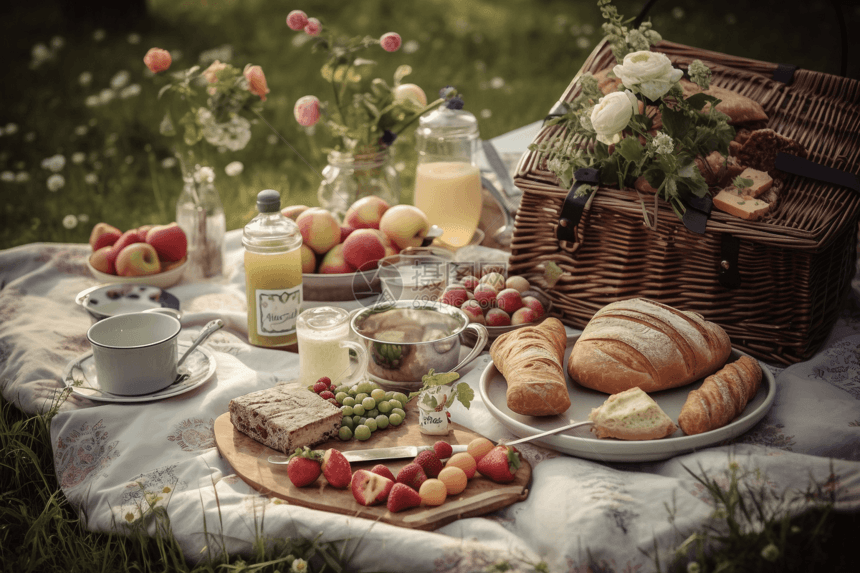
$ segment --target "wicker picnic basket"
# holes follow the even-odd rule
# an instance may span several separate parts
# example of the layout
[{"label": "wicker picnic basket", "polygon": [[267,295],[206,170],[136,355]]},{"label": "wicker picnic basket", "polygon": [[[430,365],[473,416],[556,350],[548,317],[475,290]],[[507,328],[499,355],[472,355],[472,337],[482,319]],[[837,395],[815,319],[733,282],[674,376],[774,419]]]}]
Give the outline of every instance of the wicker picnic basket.
[{"label": "wicker picnic basket", "polygon": [[[563,189],[535,150],[521,157],[514,182],[524,192],[516,218],[509,271],[542,283],[544,265],[553,260],[565,273],[548,293],[565,324],[582,329],[597,310],[614,301],[641,296],[699,314],[725,328],[735,346],[769,362],[789,364],[810,358],[825,341],[850,290],[856,264],[860,194],[846,187],[792,175],[786,180],[778,207],[759,222],[746,221],[713,209],[704,235],[688,231],[662,198],[656,205],[657,226],[654,232],[643,225],[643,203],[635,190],[599,188],[583,212],[572,241],[558,241],[556,231],[568,189]],[[785,71],[785,67],[664,41],[652,48],[666,54],[677,68],[686,69],[691,60],[702,59],[712,70],[712,83],[759,101],[769,117],[767,127],[806,146],[810,160],[856,175],[860,169],[860,81],[797,68],[786,83],[773,78]],[[579,74],[606,69],[616,63],[605,40],[590,54]],[[533,143],[566,136],[562,125],[541,128]],[[740,286],[726,287],[720,275],[728,270],[739,272]],[[559,101],[570,102],[579,93],[578,74]],[[646,202],[654,217],[655,202]]]}]

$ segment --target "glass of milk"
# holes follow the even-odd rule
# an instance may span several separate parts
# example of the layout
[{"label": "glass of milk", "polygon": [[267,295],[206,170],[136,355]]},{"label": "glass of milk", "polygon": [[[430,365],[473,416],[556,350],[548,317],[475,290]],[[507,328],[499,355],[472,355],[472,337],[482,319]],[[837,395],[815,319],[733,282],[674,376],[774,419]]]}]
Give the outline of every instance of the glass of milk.
[{"label": "glass of milk", "polygon": [[[299,382],[303,385],[313,385],[320,377],[327,376],[337,385],[353,385],[363,380],[367,372],[368,357],[366,349],[360,344],[351,340],[349,323],[350,315],[346,310],[335,307],[324,306],[308,309],[301,313],[297,320],[298,349],[300,362]],[[358,359],[354,368],[350,357],[350,350],[354,351]]]},{"label": "glass of milk", "polygon": [[385,298],[392,301],[403,300],[436,301],[443,292],[447,284],[450,271],[449,260],[434,255],[426,254],[407,255],[399,254],[384,258],[378,264],[378,273]]}]

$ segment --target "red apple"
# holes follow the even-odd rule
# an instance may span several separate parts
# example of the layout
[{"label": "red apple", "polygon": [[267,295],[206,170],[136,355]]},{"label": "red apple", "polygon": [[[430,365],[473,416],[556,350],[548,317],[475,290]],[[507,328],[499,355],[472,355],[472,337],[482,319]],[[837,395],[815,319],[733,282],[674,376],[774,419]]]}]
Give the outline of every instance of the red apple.
[{"label": "red apple", "polygon": [[134,243],[120,250],[116,258],[116,268],[118,276],[143,276],[155,274],[160,272],[161,268],[157,253],[154,247],[147,243]]},{"label": "red apple", "polygon": [[292,205],[281,209],[281,213],[286,217],[291,219],[295,221],[299,215],[310,208],[305,205]]},{"label": "red apple", "polygon": [[340,241],[342,244],[348,236],[357,229],[348,225],[341,225],[340,230],[341,230]]},{"label": "red apple", "polygon": [[106,246],[111,246],[115,244],[123,234],[120,230],[113,226],[103,222],[98,222],[93,228],[89,240],[89,244],[94,252]]},{"label": "red apple", "polygon": [[539,299],[533,296],[524,296],[522,300],[524,307],[530,308],[536,315],[536,319],[541,317],[546,313],[544,306]]},{"label": "red apple", "polygon": [[486,322],[483,311],[480,305],[476,300],[467,300],[460,307],[466,314],[470,322],[476,322],[486,326]]},{"label": "red apple", "polygon": [[160,259],[167,261],[178,261],[185,257],[187,253],[187,238],[184,232],[175,221],[169,225],[153,226],[147,231],[145,241],[154,247]]},{"label": "red apple", "polygon": [[351,273],[355,272],[356,268],[344,259],[344,244],[336,245],[324,255],[320,263],[319,273],[324,274],[334,274]]},{"label": "red apple", "polygon": [[480,278],[480,282],[491,285],[494,289],[498,292],[505,289],[506,281],[505,277],[501,273],[494,271],[492,271],[485,274]]},{"label": "red apple", "polygon": [[477,287],[479,283],[479,279],[472,275],[465,275],[460,281],[469,291],[473,291]]},{"label": "red apple", "polygon": [[349,235],[343,244],[343,256],[346,262],[358,270],[364,271],[376,268],[379,260],[386,256],[385,238],[381,232],[375,229],[363,228],[355,231]]},{"label": "red apple", "polygon": [[146,242],[139,238],[139,235],[136,228],[123,233],[119,239],[114,243],[113,247],[118,255],[126,246],[128,246],[132,244]]},{"label": "red apple", "polygon": [[332,213],[327,210],[318,207],[314,207],[306,210],[297,217],[296,222],[302,235],[303,241],[317,254],[322,255],[329,251],[332,247],[340,242],[341,232],[339,223]]},{"label": "red apple", "polygon": [[382,199],[376,196],[366,196],[354,202],[347,211],[344,217],[344,224],[359,229],[379,229],[382,216],[389,209],[389,204]]},{"label": "red apple", "polygon": [[408,247],[420,247],[430,228],[430,223],[422,210],[412,205],[395,205],[386,210],[379,221],[379,229],[388,236],[391,241],[400,249],[404,249]]},{"label": "red apple", "polygon": [[511,325],[517,325],[535,322],[538,317],[533,309],[526,307],[521,307],[511,315]]},{"label": "red apple", "polygon": [[143,242],[147,242],[146,239],[148,231],[157,225],[144,225],[136,229],[138,233],[139,237]]},{"label": "red apple", "polygon": [[511,318],[505,311],[499,308],[493,308],[488,310],[485,316],[487,326],[507,326],[511,325]]},{"label": "red apple", "polygon": [[460,308],[468,299],[468,292],[463,285],[457,284],[453,284],[447,286],[440,298],[440,302]]},{"label": "red apple", "polygon": [[497,306],[506,312],[511,315],[524,306],[519,291],[513,288],[505,288],[496,295],[496,302]]},{"label": "red apple", "polygon": [[301,244],[300,250],[302,269],[302,274],[307,274],[314,273],[317,265],[316,256],[312,249],[305,244]]},{"label": "red apple", "polygon": [[521,276],[512,276],[507,278],[505,284],[505,288],[512,288],[516,290],[521,294],[530,289],[530,285],[529,281],[525,278]]},{"label": "red apple", "polygon": [[166,272],[174,269],[180,266],[186,262],[186,257],[177,261],[160,261],[161,265],[161,272]]},{"label": "red apple", "polygon": [[112,246],[104,246],[92,253],[89,260],[92,267],[101,272],[108,274],[115,275],[116,271],[115,262],[117,253]]}]

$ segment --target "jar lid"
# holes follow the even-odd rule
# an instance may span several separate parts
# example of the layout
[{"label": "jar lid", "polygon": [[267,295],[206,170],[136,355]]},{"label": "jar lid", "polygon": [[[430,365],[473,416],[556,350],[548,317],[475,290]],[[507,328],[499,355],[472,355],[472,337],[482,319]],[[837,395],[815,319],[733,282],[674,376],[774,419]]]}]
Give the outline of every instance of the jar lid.
[{"label": "jar lid", "polygon": [[274,212],[280,210],[280,195],[278,191],[271,189],[266,189],[258,193],[256,202],[257,208],[260,213]]},{"label": "jar lid", "polygon": [[467,111],[450,109],[443,106],[426,113],[419,118],[419,126],[415,132],[421,137],[443,139],[476,139],[480,136],[477,119],[473,114]]},{"label": "jar lid", "polygon": [[302,235],[297,225],[293,220],[286,217],[280,212],[280,194],[274,190],[269,189],[259,192],[257,198],[257,207],[260,213],[244,227],[242,241],[244,247],[249,251],[261,253],[277,253],[292,250],[301,246],[302,242]]}]

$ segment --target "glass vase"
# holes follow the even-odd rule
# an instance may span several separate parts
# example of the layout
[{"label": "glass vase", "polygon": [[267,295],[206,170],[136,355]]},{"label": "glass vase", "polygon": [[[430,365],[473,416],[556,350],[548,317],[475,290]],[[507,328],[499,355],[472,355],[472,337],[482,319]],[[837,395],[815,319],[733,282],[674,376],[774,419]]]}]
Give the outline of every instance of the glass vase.
[{"label": "glass vase", "polygon": [[329,153],[327,166],[323,170],[324,179],[318,190],[318,200],[321,207],[329,210],[341,218],[353,202],[367,196],[378,196],[390,205],[398,204],[400,200],[400,183],[399,176],[392,164],[390,147],[373,152],[356,154],[333,151]]},{"label": "glass vase", "polygon": [[188,264],[183,276],[190,281],[219,276],[222,274],[224,237],[226,232],[226,220],[220,196],[214,183],[215,179],[214,170],[210,167],[187,161],[181,161],[183,180],[183,188],[177,200],[176,211],[176,221],[186,234],[188,242]]}]

